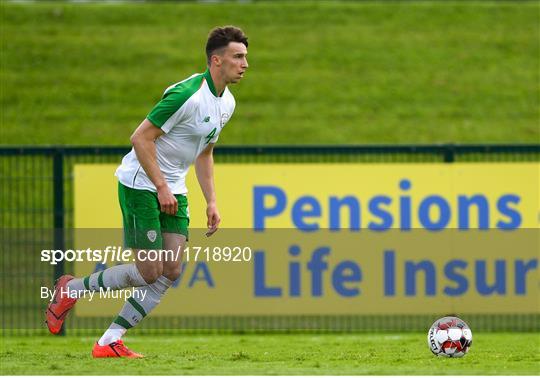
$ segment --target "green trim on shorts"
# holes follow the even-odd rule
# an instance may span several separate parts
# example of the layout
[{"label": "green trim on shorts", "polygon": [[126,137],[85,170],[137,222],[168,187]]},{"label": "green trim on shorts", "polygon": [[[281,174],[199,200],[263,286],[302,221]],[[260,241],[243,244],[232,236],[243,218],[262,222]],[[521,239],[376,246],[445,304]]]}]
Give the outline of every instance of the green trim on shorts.
[{"label": "green trim on shorts", "polygon": [[122,212],[124,232],[124,246],[128,248],[143,249],[162,249],[163,242],[162,233],[164,232],[184,235],[188,240],[189,234],[189,225],[188,202],[187,197],[183,195],[175,195],[178,202],[178,210],[175,215],[171,215],[161,212],[159,203],[157,193],[148,190],[134,189],[119,183],[118,192],[120,205]]}]

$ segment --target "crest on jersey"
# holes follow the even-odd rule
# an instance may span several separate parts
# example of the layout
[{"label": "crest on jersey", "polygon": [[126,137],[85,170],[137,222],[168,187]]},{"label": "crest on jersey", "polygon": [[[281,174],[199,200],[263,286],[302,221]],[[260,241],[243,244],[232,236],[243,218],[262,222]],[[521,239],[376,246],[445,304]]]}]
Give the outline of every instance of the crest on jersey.
[{"label": "crest on jersey", "polygon": [[221,116],[221,122],[220,127],[223,128],[228,120],[229,120],[230,116],[231,115],[227,113],[223,113]]},{"label": "crest on jersey", "polygon": [[150,230],[147,232],[147,236],[148,238],[151,242],[155,242],[155,241],[157,237],[157,232],[154,230]]}]

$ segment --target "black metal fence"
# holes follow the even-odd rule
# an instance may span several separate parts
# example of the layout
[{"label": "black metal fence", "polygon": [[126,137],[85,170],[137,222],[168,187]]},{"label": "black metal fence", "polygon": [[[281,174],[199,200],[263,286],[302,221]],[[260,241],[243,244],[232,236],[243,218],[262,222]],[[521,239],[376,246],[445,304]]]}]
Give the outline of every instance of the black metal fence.
[{"label": "black metal fence", "polygon": [[[43,318],[46,302],[35,295],[40,286],[52,286],[53,279],[68,270],[70,266],[39,264],[34,255],[37,247],[46,243],[59,250],[72,243],[70,230],[73,226],[73,168],[76,163],[120,163],[121,157],[130,150],[126,147],[22,147],[0,147],[0,246],[2,254],[2,276],[1,280],[2,308],[1,312],[3,333],[44,333]],[[307,163],[320,162],[333,163],[342,162],[389,163],[412,162],[425,163],[446,162],[540,162],[540,144],[504,145],[444,145],[362,146],[222,146],[215,149],[215,163]],[[266,331],[300,329],[317,331],[386,330],[403,330],[405,323],[408,330],[424,329],[431,319],[430,317],[400,317],[391,315],[385,316],[302,318],[287,317],[205,318],[192,318],[159,317],[153,320],[147,319],[140,331],[158,333],[165,328],[174,328],[199,332],[211,330],[230,331]],[[519,330],[539,330],[540,317],[536,314],[496,317],[479,314],[477,318],[484,329]],[[84,324],[86,328],[102,328],[111,320],[97,318],[90,324]],[[26,234],[23,241],[20,237],[21,233]],[[84,328],[82,319],[78,325]]]}]

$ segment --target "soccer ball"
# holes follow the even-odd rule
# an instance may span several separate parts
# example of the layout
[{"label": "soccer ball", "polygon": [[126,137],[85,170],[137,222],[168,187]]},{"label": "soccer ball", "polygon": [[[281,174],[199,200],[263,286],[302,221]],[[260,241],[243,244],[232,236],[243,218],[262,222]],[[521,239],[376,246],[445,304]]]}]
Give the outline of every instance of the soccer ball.
[{"label": "soccer ball", "polygon": [[448,316],[435,321],[429,330],[427,338],[428,345],[432,353],[438,356],[451,357],[462,357],[467,353],[472,343],[472,333],[469,326],[462,320],[456,317]]}]

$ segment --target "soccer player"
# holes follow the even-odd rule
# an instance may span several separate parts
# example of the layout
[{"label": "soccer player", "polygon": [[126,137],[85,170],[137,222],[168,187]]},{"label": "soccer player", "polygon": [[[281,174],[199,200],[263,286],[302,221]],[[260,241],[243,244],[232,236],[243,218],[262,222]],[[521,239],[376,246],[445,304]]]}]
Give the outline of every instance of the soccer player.
[{"label": "soccer player", "polygon": [[[198,180],[207,203],[207,236],[212,235],[218,228],[220,221],[213,179],[213,149],[225,124],[230,120],[235,108],[235,100],[226,85],[239,82],[247,69],[247,38],[239,28],[232,26],[214,28],[210,33],[206,44],[207,70],[201,74],[196,74],[167,88],[161,99],[131,136],[132,150],[125,156],[116,172],[119,182],[119,199],[123,220],[125,246],[134,250],[136,256],[138,251],[151,249],[182,250],[188,237],[189,215],[185,179],[190,165],[194,164]],[[59,333],[65,318],[77,301],[77,297],[70,297],[66,292],[105,289],[115,290],[134,287],[146,295],[134,295],[128,299],[118,315],[103,335],[95,344],[92,351],[93,357],[120,357],[137,358],[143,356],[126,348],[121,339],[128,329],[134,327],[158,305],[165,292],[179,276],[181,271],[181,257],[176,261],[148,261],[138,260],[133,264],[118,265],[82,278],[77,278],[67,275],[60,277],[55,286],[55,295],[46,312],[48,329],[54,334]]]}]

